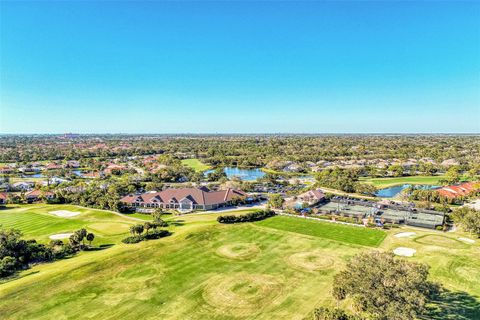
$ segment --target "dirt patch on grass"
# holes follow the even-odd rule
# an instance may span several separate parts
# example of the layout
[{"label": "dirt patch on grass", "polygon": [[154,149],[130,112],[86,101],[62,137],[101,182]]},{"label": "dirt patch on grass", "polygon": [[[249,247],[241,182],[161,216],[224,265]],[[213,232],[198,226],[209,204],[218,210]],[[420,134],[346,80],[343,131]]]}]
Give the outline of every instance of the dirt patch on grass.
[{"label": "dirt patch on grass", "polygon": [[75,212],[67,210],[58,210],[56,211],[50,211],[49,213],[59,217],[62,217],[67,218],[76,216],[80,215],[80,212]]},{"label": "dirt patch on grass", "polygon": [[49,238],[53,240],[67,239],[72,235],[74,234],[72,233],[62,233],[58,234],[50,235]]},{"label": "dirt patch on grass", "polygon": [[327,253],[320,251],[310,251],[308,252],[304,252],[296,253],[288,257],[287,260],[288,264],[297,269],[304,271],[315,271],[327,269],[333,267],[335,263],[335,259]]},{"label": "dirt patch on grass", "polygon": [[260,250],[255,244],[251,243],[232,243],[234,244],[229,244],[221,246],[217,249],[216,253],[221,256],[229,259],[240,260],[245,260],[250,259],[256,256],[260,251]]},{"label": "dirt patch on grass", "polygon": [[282,290],[282,282],[276,277],[270,275],[260,274],[237,273],[232,275],[224,276],[217,276],[210,278],[203,291],[203,299],[211,306],[215,308],[215,311],[230,315],[250,315],[258,311],[263,307],[272,303],[273,300],[281,294]]}]

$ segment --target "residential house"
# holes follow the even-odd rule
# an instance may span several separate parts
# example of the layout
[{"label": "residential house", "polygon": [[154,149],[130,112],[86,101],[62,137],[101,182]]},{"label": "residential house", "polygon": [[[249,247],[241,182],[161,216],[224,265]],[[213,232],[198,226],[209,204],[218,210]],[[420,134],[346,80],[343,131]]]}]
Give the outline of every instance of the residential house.
[{"label": "residential house", "polygon": [[14,169],[8,166],[4,166],[0,167],[0,174],[9,174],[13,172],[14,170]]},{"label": "residential house", "polygon": [[110,163],[104,171],[104,172],[108,174],[112,173],[112,171],[126,171],[128,168],[125,166],[112,163]]},{"label": "residential house", "polygon": [[65,166],[67,168],[80,168],[80,162],[75,160],[71,160],[67,161],[67,162]]},{"label": "residential house", "polygon": [[36,189],[25,194],[25,199],[26,197],[27,202],[32,203],[30,202],[35,202],[41,200],[42,198],[48,200],[54,199],[55,195],[53,192],[45,191],[46,192]]},{"label": "residential house", "polygon": [[8,196],[7,197],[7,193],[3,192],[1,192],[0,195],[0,205],[6,205]]},{"label": "residential house", "polygon": [[455,185],[443,187],[439,189],[437,189],[437,192],[442,196],[449,198],[455,198],[460,197],[467,196],[472,193],[478,191],[480,191],[479,183],[470,182],[466,182],[458,185]]},{"label": "residential house", "polygon": [[62,166],[58,164],[54,163],[49,163],[45,168],[48,170],[57,170],[62,169]]},{"label": "residential house", "polygon": [[19,182],[18,182],[11,184],[11,188],[16,191],[27,191],[31,190],[34,187],[35,183],[33,182],[25,181],[21,181]]},{"label": "residential house", "polygon": [[315,190],[310,190],[297,196],[292,198],[284,204],[287,207],[299,209],[302,208],[306,205],[307,206],[312,206],[317,204],[325,199],[325,195],[321,189],[313,189]]}]

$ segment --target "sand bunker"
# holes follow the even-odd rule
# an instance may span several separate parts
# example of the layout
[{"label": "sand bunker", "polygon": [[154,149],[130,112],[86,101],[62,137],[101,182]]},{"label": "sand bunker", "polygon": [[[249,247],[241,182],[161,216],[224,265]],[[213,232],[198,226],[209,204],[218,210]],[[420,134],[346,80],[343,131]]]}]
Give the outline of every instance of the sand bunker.
[{"label": "sand bunker", "polygon": [[319,251],[311,251],[309,252],[303,252],[297,253],[292,255],[287,258],[287,262],[293,267],[305,271],[315,271],[330,268],[335,264],[334,258],[323,252]]},{"label": "sand bunker", "polygon": [[475,240],[469,239],[470,238],[459,237],[458,240],[471,244],[475,243]]},{"label": "sand bunker", "polygon": [[401,232],[403,233],[399,233],[394,235],[396,238],[400,238],[409,237],[416,235],[416,233],[414,232]]},{"label": "sand bunker", "polygon": [[231,259],[240,260],[250,259],[257,255],[261,251],[255,244],[251,243],[236,243],[224,245],[218,248],[216,252],[220,256]]},{"label": "sand bunker", "polygon": [[255,313],[264,306],[270,304],[282,291],[282,286],[277,277],[263,274],[256,274],[239,273],[227,276],[216,276],[210,279],[204,288],[203,295],[204,300],[211,306],[215,307],[215,311],[233,315]]},{"label": "sand bunker", "polygon": [[49,238],[53,240],[66,239],[67,239],[72,235],[74,234],[72,233],[62,233],[58,234],[50,235]]},{"label": "sand bunker", "polygon": [[416,252],[416,250],[411,248],[401,247],[400,247],[393,250],[394,254],[399,256],[412,257]]},{"label": "sand bunker", "polygon": [[76,216],[80,214],[80,212],[74,212],[67,210],[58,210],[56,211],[51,211],[48,213],[55,215],[59,217],[72,217]]}]

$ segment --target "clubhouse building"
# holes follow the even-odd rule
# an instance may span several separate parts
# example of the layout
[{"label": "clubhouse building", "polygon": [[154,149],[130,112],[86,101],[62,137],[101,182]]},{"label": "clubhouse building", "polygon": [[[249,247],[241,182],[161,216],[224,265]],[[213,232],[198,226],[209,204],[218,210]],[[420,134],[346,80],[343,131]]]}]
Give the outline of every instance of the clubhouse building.
[{"label": "clubhouse building", "polygon": [[119,200],[126,207],[134,208],[139,211],[147,209],[161,208],[166,209],[176,209],[181,211],[202,210],[210,210],[231,205],[233,200],[245,200],[248,195],[242,191],[229,188],[225,190],[212,191],[205,187],[199,188],[168,189],[158,192],[152,192],[135,195],[128,195]]}]

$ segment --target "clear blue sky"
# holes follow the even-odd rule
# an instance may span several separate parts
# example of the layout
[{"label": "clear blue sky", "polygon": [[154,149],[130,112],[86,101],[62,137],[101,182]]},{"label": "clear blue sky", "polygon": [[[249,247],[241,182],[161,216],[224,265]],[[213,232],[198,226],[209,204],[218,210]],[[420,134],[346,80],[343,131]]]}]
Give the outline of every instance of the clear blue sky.
[{"label": "clear blue sky", "polygon": [[480,133],[480,2],[306,2],[100,2],[0,2],[0,133],[60,133],[64,132],[95,133],[211,133],[284,132],[299,133],[438,132]]}]

